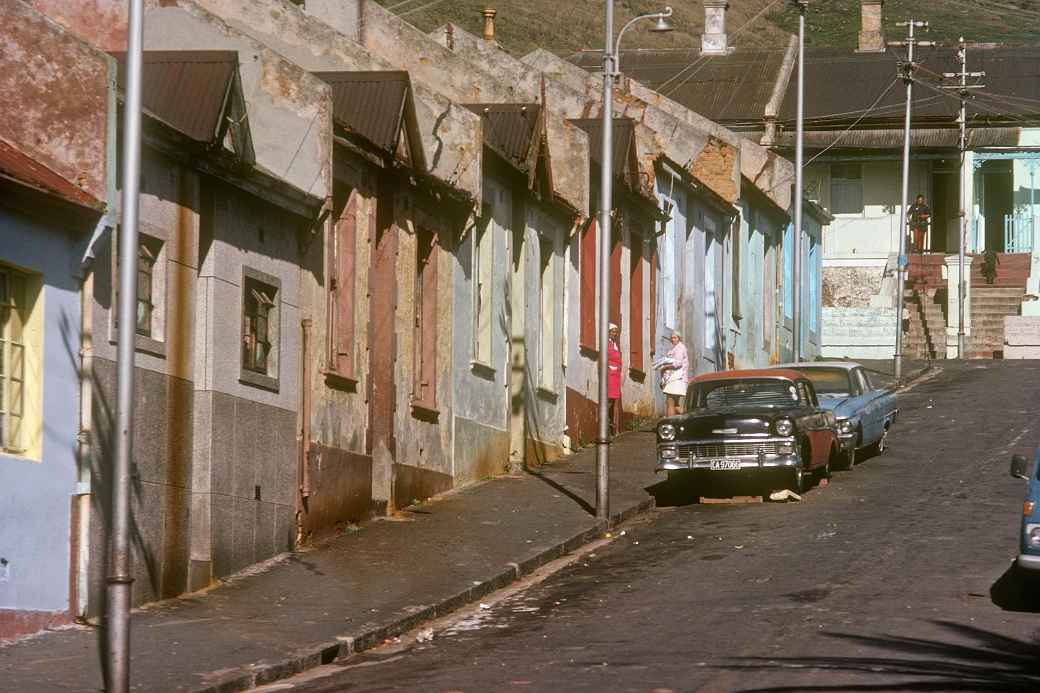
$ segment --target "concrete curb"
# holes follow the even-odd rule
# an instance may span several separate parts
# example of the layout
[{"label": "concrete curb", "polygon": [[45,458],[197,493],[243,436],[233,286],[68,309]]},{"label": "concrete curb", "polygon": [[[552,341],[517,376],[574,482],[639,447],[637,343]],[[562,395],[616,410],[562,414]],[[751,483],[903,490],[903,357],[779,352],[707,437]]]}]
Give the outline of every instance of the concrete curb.
[{"label": "concrete curb", "polygon": [[416,612],[400,617],[386,624],[360,633],[339,635],[335,641],[308,645],[297,650],[288,658],[277,660],[263,660],[228,671],[214,672],[209,683],[199,688],[193,689],[193,693],[229,693],[247,690],[293,676],[309,669],[377,647],[386,640],[412,630],[425,622],[440,618],[507,586],[532,573],[540,567],[598,539],[606,529],[653,510],[656,501],[651,497],[611,515],[609,523],[596,522],[590,527],[545,549],[520,563],[510,563],[506,569],[457,594],[449,596]]}]

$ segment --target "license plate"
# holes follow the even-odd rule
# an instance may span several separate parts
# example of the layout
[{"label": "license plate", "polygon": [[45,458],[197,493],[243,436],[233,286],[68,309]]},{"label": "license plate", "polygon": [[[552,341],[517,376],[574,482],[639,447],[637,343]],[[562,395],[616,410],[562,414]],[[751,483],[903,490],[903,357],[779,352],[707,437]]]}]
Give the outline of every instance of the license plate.
[{"label": "license plate", "polygon": [[715,459],[709,461],[710,470],[717,471],[738,470],[742,467],[739,459]]}]

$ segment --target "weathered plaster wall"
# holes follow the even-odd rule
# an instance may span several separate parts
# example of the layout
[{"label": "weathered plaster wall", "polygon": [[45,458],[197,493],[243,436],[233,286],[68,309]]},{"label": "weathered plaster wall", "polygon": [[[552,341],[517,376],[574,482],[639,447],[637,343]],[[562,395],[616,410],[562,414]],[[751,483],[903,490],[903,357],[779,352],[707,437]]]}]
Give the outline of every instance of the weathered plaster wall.
[{"label": "weathered plaster wall", "polygon": [[2,138],[73,183],[98,200],[106,200],[105,174],[108,106],[108,75],[112,59],[88,46],[67,31],[21,2],[0,2],[0,25],[5,26],[0,42],[0,122],[4,122]]},{"label": "weathered plaster wall", "polygon": [[[314,16],[291,4],[269,0],[198,0],[199,4],[222,18],[237,29],[255,37],[305,69],[312,71],[360,70],[397,70],[405,66],[378,51],[368,49]],[[482,147],[482,134],[479,117],[453,102],[453,96],[440,89],[439,81],[427,82],[412,74],[417,114],[430,172],[439,179],[467,193],[479,202]],[[317,12],[322,6],[307,8]]]},{"label": "weathered plaster wall", "polygon": [[547,102],[546,133],[551,153],[552,185],[554,194],[582,213],[587,211],[589,190],[588,169],[580,163],[587,160],[588,142],[582,131],[569,125],[555,112],[551,97],[543,97],[543,89],[550,89],[539,72],[509,57],[503,52],[452,52],[401,18],[374,2],[361,2],[361,27],[357,28],[355,3],[347,2],[338,11],[325,5],[308,10],[330,24],[354,36],[369,51],[410,72],[414,80],[425,83],[458,103],[504,102]]},{"label": "weathered plaster wall", "polygon": [[38,276],[41,286],[33,311],[41,311],[43,392],[41,405],[46,415],[40,460],[32,460],[0,453],[0,527],[4,527],[0,557],[6,560],[4,581],[0,581],[0,610],[65,612],[69,609],[70,509],[77,479],[76,437],[79,426],[79,347],[80,319],[79,282],[74,272],[83,248],[78,238],[62,226],[42,224],[0,207],[0,261]]},{"label": "weathered plaster wall", "polygon": [[892,308],[838,308],[824,307],[823,312],[823,327],[821,355],[826,358],[846,357],[848,358],[879,359],[891,358],[894,353],[896,310]]},{"label": "weathered plaster wall", "polygon": [[[256,153],[257,165],[301,191],[323,200],[331,194],[331,108],[329,87],[268,47],[249,38],[189,0],[147,0],[145,14],[144,50],[234,50],[238,52],[241,78],[249,115],[249,123]],[[90,11],[85,11],[81,0],[39,0],[37,6],[88,43],[102,50],[125,50],[125,37],[113,30],[110,21],[117,21],[125,27],[125,3],[120,0],[93,0]]]}]

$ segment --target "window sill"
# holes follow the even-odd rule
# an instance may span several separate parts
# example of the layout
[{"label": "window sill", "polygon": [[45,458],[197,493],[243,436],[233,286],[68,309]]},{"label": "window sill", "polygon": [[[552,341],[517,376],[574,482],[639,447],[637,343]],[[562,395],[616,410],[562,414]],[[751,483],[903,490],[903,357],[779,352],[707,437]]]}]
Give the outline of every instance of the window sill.
[{"label": "window sill", "polygon": [[277,393],[279,392],[279,379],[242,369],[240,372],[239,381],[240,383]]},{"label": "window sill", "polygon": [[599,350],[593,347],[585,345],[579,345],[579,353],[590,358],[594,359],[598,359],[599,355]]},{"label": "window sill", "polygon": [[[166,342],[141,335],[135,333],[135,352],[139,352],[160,358],[166,358]],[[118,337],[110,337],[108,342],[112,345],[118,347]]]},{"label": "window sill", "polygon": [[491,380],[494,380],[496,376],[496,369],[492,366],[481,361],[475,360],[470,360],[470,368],[471,372],[480,377]]},{"label": "window sill", "polygon": [[356,392],[360,381],[358,378],[332,370],[321,370],[326,386],[330,388],[347,392]]},{"label": "window sill", "polygon": [[558,391],[550,387],[544,386],[536,386],[536,394],[540,397],[554,403],[558,401],[560,395]]},{"label": "window sill", "polygon": [[440,416],[440,412],[435,403],[427,402],[422,402],[418,400],[412,400],[410,404],[412,414],[414,418],[436,424]]}]

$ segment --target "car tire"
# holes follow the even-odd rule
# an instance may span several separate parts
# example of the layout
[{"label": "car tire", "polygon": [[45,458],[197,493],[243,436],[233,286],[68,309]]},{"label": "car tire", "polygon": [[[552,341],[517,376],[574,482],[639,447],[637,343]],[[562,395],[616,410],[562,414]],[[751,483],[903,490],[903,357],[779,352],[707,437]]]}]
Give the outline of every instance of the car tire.
[{"label": "car tire", "polygon": [[846,452],[840,454],[841,464],[839,468],[846,471],[851,471],[855,466],[857,459],[857,449],[855,445]]},{"label": "car tire", "polygon": [[787,488],[795,493],[800,495],[805,493],[808,488],[810,475],[805,472],[804,468],[801,464],[792,469],[789,481]]}]

